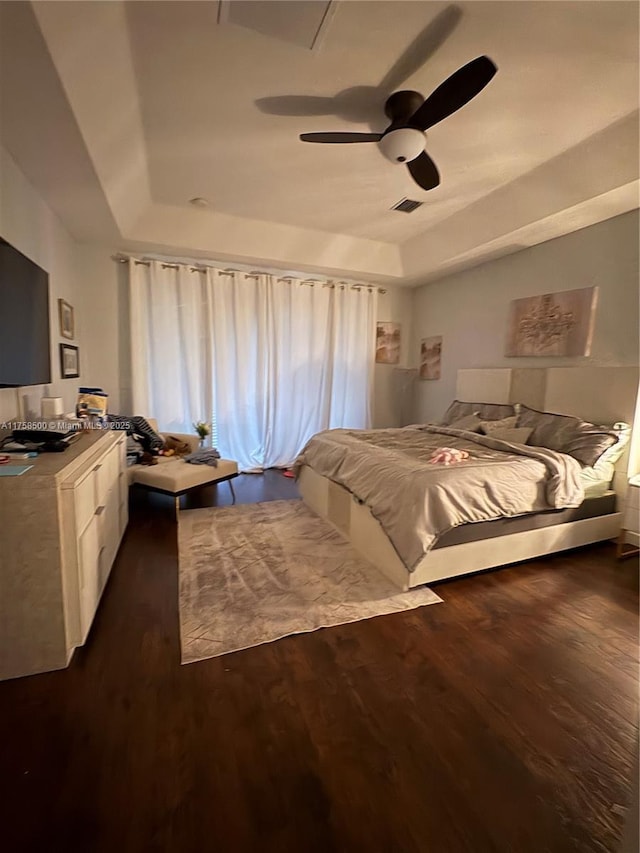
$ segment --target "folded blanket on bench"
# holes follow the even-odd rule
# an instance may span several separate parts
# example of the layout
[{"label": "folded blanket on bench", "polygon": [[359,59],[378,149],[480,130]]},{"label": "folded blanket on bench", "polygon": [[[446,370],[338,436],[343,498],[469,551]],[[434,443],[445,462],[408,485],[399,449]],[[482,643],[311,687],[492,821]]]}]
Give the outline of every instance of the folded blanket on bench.
[{"label": "folded blanket on bench", "polygon": [[185,461],[193,464],[206,464],[217,468],[218,461],[221,457],[217,449],[213,448],[214,449],[204,449],[196,451],[184,457]]}]

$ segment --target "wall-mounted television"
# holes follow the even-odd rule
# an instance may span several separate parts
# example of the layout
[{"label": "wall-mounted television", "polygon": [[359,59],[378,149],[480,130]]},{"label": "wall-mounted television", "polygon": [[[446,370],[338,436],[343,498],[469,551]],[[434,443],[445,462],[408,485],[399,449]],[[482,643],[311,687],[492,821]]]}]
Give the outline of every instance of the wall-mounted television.
[{"label": "wall-mounted television", "polygon": [[49,383],[51,379],[49,313],[49,277],[45,271],[0,237],[0,387],[16,387]]}]

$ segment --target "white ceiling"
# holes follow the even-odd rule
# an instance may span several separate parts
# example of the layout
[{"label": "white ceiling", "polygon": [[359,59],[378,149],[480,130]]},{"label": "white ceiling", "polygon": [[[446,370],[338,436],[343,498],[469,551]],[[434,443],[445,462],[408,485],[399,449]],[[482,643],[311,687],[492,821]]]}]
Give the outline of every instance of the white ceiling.
[{"label": "white ceiling", "polygon": [[[414,284],[579,228],[638,206],[638,4],[630,2],[405,2],[154,2],[2,3],[2,142],[77,237],[127,244],[174,251]],[[383,80],[420,31],[431,56],[401,85],[428,94],[456,69],[478,55],[488,54],[500,69],[489,85],[467,106],[427,132],[427,150],[439,166],[442,184],[428,193],[415,186],[406,169],[386,162],[375,145],[312,145],[299,142],[298,133],[322,130],[381,130],[385,128]],[[273,115],[265,98],[310,95],[323,98],[329,115]],[[388,210],[405,195],[425,202],[410,216]],[[210,208],[196,210],[187,203],[194,195],[210,200]]]}]

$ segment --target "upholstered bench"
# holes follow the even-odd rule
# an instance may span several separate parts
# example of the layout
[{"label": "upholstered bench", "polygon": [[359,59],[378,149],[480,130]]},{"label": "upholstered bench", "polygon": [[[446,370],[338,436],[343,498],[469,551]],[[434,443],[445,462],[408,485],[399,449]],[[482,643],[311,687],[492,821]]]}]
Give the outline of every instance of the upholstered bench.
[{"label": "upholstered bench", "polygon": [[[228,482],[234,504],[236,498],[231,480],[239,475],[236,461],[219,458],[217,466],[187,463],[182,458],[158,456],[156,465],[146,466],[137,464],[129,468],[129,482],[147,489],[170,495],[175,498],[176,513],[179,509],[179,500],[182,495],[201,487],[220,482]],[[163,437],[171,435],[190,444],[192,452],[198,449],[198,436],[173,433],[160,433]],[[156,424],[152,419],[148,419],[152,427],[156,430]]]}]

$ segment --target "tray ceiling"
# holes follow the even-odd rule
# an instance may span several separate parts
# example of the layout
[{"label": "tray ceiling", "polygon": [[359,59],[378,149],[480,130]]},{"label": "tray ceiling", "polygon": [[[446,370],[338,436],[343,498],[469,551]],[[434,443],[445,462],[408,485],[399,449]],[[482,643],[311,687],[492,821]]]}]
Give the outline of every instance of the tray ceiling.
[{"label": "tray ceiling", "polygon": [[[31,73],[3,74],[2,142],[76,235],[91,239],[116,227],[121,244],[168,246],[173,250],[413,283],[573,230],[638,206],[638,6],[628,2],[468,2],[455,5],[429,2],[116,2],[3,3],[3,72],[24,67],[27,48]],[[427,132],[427,149],[441,170],[442,186],[425,193],[413,183],[406,169],[386,162],[375,145],[309,145],[298,142],[298,133],[322,130],[383,130],[385,83],[403,70],[411,73],[401,86],[428,93],[460,66],[481,53],[492,57],[500,71],[472,103]],[[85,185],[74,214],[74,198],[54,176],[69,170],[70,150],[81,152]],[[46,116],[49,155],[44,166],[35,145],[20,145]],[[389,210],[404,196],[424,202],[410,216]],[[411,44],[419,32],[425,64],[412,70]],[[188,204],[193,196],[207,199],[210,207],[196,210]],[[57,111],[47,108],[44,95],[55,88]],[[86,209],[94,195],[95,217]]]}]

